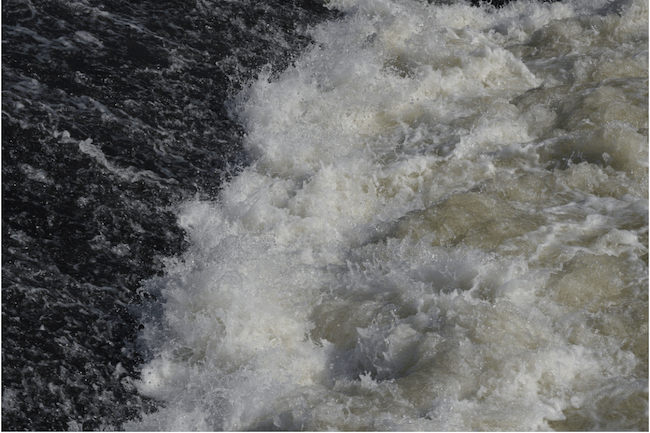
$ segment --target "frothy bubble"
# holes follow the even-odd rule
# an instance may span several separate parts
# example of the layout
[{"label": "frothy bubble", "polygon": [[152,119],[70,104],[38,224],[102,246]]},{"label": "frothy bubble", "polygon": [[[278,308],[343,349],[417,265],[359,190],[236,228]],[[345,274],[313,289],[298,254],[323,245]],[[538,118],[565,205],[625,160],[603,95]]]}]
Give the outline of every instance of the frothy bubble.
[{"label": "frothy bubble", "polygon": [[139,391],[163,401],[159,410],[128,429],[489,430],[590,429],[637,429],[647,427],[647,14],[646,2],[514,2],[501,9],[409,1],[345,1],[329,2],[347,15],[312,30],[314,45],[278,78],[264,73],[235,99],[230,109],[247,128],[245,146],[255,162],[231,181],[214,202],[187,202],[179,212],[179,224],[188,232],[189,249],[181,259],[169,259],[164,276],[144,284],[160,300],[145,314],[142,341],[151,358],[143,369]]}]

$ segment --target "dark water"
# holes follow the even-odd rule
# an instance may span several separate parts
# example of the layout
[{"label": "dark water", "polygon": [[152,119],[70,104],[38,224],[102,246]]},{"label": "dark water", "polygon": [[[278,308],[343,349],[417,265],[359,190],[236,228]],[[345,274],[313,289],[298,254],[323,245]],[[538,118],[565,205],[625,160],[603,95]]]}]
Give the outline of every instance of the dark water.
[{"label": "dark water", "polygon": [[141,299],[137,292],[141,281],[162,271],[161,258],[180,254],[184,248],[184,233],[176,224],[173,207],[185,198],[214,196],[223,182],[243,163],[240,147],[241,127],[228,118],[223,102],[267,64],[280,71],[310,42],[304,31],[309,25],[335,15],[314,1],[119,1],[83,0],[78,2],[9,0],[2,4],[2,173],[3,177],[2,226],[2,429],[11,430],[119,429],[123,422],[155,409],[155,402],[138,395],[131,381],[138,376],[140,359],[134,343],[138,327],[134,313]]}]

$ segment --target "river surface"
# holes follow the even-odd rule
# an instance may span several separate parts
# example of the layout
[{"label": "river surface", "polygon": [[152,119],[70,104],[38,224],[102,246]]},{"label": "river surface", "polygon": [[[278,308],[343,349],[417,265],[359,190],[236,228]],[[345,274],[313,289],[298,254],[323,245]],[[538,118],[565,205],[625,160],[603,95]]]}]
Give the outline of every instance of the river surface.
[{"label": "river surface", "polygon": [[3,429],[239,430],[386,430],[411,431],[530,430],[648,430],[648,5],[646,0],[513,2],[499,8],[460,1],[374,0],[332,0],[323,7],[313,2],[247,2],[148,3],[52,2],[40,6],[16,0],[3,4]]}]

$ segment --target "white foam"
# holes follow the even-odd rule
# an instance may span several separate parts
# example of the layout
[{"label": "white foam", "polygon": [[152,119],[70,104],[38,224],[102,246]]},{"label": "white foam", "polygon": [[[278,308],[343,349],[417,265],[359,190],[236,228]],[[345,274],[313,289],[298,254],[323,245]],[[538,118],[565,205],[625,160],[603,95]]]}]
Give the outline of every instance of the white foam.
[{"label": "white foam", "polygon": [[[226,185],[216,202],[187,202],[179,211],[179,223],[188,233],[189,248],[182,258],[168,260],[165,276],[144,284],[164,302],[147,313],[141,341],[152,357],[143,370],[139,391],[165,402],[163,408],[128,429],[268,429],[529,430],[556,428],[638,428],[648,416],[631,409],[647,403],[647,362],[637,330],[647,305],[647,236],[647,164],[639,160],[647,153],[647,130],[637,125],[634,92],[624,92],[619,102],[623,114],[595,107],[615,133],[604,133],[586,122],[595,111],[572,103],[589,93],[575,84],[576,69],[553,75],[543,68],[545,54],[535,50],[558,40],[543,38],[565,26],[578,32],[582,41],[597,40],[610,51],[640,32],[603,9],[605,2],[513,3],[499,10],[415,1],[330,2],[349,14],[312,30],[316,44],[275,80],[264,72],[230,107],[247,128],[245,145],[255,162]],[[552,61],[576,68],[600,57],[588,45],[578,44],[568,53],[558,48]],[[602,38],[581,23],[608,20],[611,37]],[[644,19],[641,2],[619,3],[621,13]],[[600,90],[612,83],[592,75],[579,83]],[[90,141],[79,148],[101,160]],[[620,77],[632,89],[640,80]],[[625,412],[625,418],[613,419],[611,410]],[[589,157],[591,149],[611,156]],[[578,151],[585,153],[584,162],[574,160]],[[559,113],[573,116],[568,124]]]}]

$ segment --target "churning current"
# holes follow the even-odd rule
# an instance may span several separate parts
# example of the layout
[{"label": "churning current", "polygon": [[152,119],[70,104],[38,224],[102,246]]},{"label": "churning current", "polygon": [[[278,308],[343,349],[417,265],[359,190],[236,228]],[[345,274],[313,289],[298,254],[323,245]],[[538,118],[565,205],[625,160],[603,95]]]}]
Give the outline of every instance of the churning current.
[{"label": "churning current", "polygon": [[129,429],[163,430],[255,429],[354,430],[646,430],[648,425],[648,8],[646,0],[541,2],[519,1],[499,9],[406,0],[332,0],[327,6],[345,14],[310,29],[314,43],[283,73],[264,72],[230,102],[231,115],[246,127],[244,144],[251,161],[213,200],[188,201],[178,208],[179,225],[188,232],[189,247],[182,257],[167,260],[164,275],[145,282],[142,289],[157,298],[142,313],[141,349],[146,356],[138,391],[161,402],[159,410],[125,426]]}]

